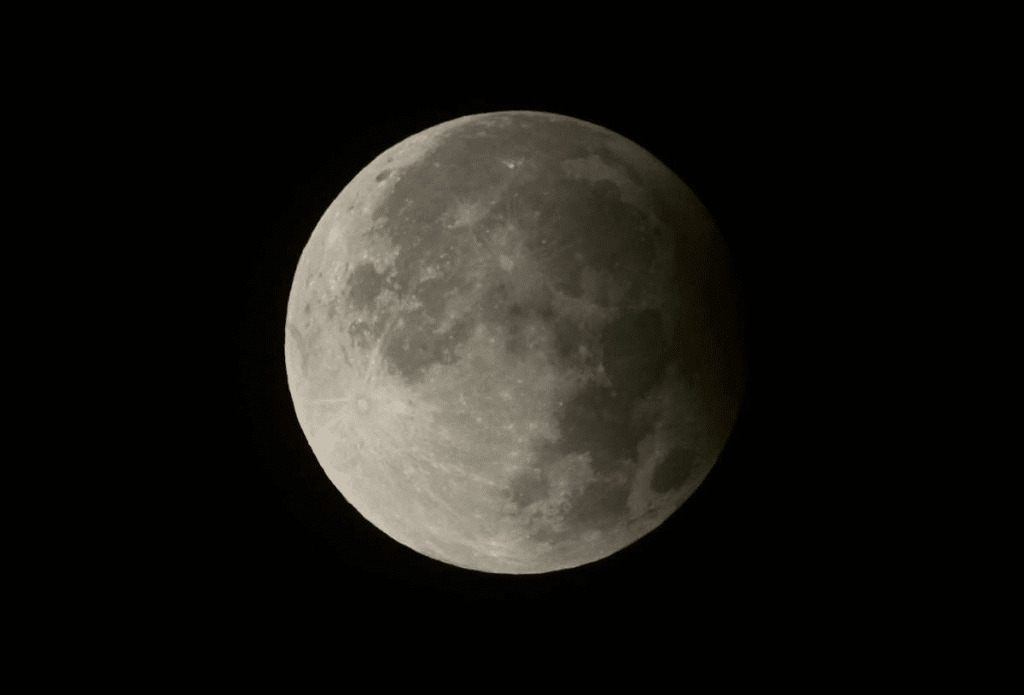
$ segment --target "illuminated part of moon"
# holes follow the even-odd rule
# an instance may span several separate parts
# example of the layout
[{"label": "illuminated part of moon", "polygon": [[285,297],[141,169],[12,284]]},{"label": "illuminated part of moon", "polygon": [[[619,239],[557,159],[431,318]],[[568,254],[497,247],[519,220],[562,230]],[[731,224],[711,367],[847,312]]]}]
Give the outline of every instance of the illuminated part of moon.
[{"label": "illuminated part of moon", "polygon": [[290,296],[285,336],[288,379],[299,422],[323,469],[342,494],[362,515],[391,537],[420,553],[451,564],[488,572],[537,573],[581,565],[615,553],[658,526],[692,494],[714,465],[733,426],[744,387],[734,282],[726,246],[705,207],[673,172],[636,144],[608,130],[572,118],[536,112],[500,112],[465,117],[425,130],[382,153],[350,182],[321,218],[300,259]]}]

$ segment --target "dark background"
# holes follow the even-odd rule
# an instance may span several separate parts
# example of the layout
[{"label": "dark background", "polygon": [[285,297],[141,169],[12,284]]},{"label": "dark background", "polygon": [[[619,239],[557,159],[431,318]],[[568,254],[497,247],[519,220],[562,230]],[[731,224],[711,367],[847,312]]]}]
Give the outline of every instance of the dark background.
[{"label": "dark background", "polygon": [[[931,138],[935,117],[959,106],[949,77],[972,82],[975,72],[931,67],[935,57],[892,44],[913,60],[865,67],[874,43],[845,44],[795,21],[814,47],[765,30],[765,45],[722,44],[703,57],[676,55],[676,46],[703,29],[698,23],[670,41],[636,34],[636,48],[603,40],[549,59],[546,47],[531,47],[544,65],[518,64],[519,53],[497,45],[478,57],[456,41],[460,56],[392,56],[377,42],[366,51],[331,25],[307,40],[331,55],[291,51],[279,35],[212,30],[205,49],[187,33],[128,31],[131,47],[74,29],[87,47],[44,65],[30,54],[14,67],[11,79],[27,87],[9,109],[20,118],[9,139],[29,155],[15,177],[44,194],[30,201],[37,216],[24,231],[60,252],[85,278],[63,278],[61,301],[81,307],[86,318],[71,336],[97,346],[109,361],[70,366],[62,353],[58,371],[88,372],[96,384],[77,399],[74,414],[97,415],[98,441],[58,464],[81,479],[60,482],[85,508],[60,526],[82,533],[82,552],[53,575],[56,595],[75,587],[74,602],[108,611],[101,589],[147,623],[153,607],[183,608],[199,633],[216,613],[274,624],[281,610],[320,620],[319,635],[355,634],[348,619],[380,622],[393,640],[381,644],[393,654],[413,627],[428,633],[438,621],[486,624],[485,636],[515,624],[554,638],[587,636],[579,625],[597,621],[602,656],[626,633],[657,640],[665,624],[684,632],[698,614],[732,630],[760,617],[783,634],[802,616],[842,627],[875,593],[892,591],[896,555],[910,557],[931,519],[915,516],[913,530],[899,531],[880,519],[878,496],[910,509],[891,478],[904,457],[930,458],[892,446],[914,394],[912,386],[877,375],[875,364],[902,372],[923,356],[894,354],[892,325],[878,319],[888,306],[899,323],[918,312],[932,286],[923,285],[906,301],[876,290],[878,270],[900,240],[928,236],[915,208],[893,221],[888,209],[916,179],[920,150],[945,178],[935,196],[962,196],[949,180],[972,175],[946,165],[946,133]],[[605,561],[552,575],[517,577],[484,575],[444,566],[397,545],[360,518],[328,483],[300,433],[285,384],[282,323],[295,263],[318,218],[346,183],[381,151],[423,128],[463,114],[504,109],[536,109],[562,113],[602,124],[638,142],[672,167],[709,207],[728,243],[747,293],[748,391],[739,421],[722,457],[698,492],[658,530]],[[929,83],[936,96],[920,110],[902,108]],[[111,523],[97,533],[86,523],[102,507]],[[248,37],[253,45],[234,51],[225,35]],[[891,539],[889,555],[875,553],[878,538]],[[22,257],[29,272],[41,273],[36,257]],[[538,654],[549,657],[552,645],[536,638]],[[111,445],[127,462],[110,466]],[[908,582],[898,599],[922,593]],[[61,434],[47,429],[44,447]],[[27,305],[37,288],[25,283]]]},{"label": "dark background", "polygon": [[[262,611],[274,606],[371,614],[383,610],[465,621],[498,614],[510,620],[548,619],[554,614],[648,624],[679,621],[697,613],[714,618],[814,611],[812,597],[828,591],[840,570],[835,559],[839,537],[833,523],[835,450],[823,450],[817,394],[828,387],[819,371],[821,334],[808,328],[817,301],[806,272],[793,275],[804,259],[820,268],[806,242],[806,230],[821,221],[813,152],[794,112],[771,113],[761,93],[732,86],[644,98],[605,89],[601,97],[514,89],[495,97],[437,99],[432,103],[395,94],[267,90],[258,85],[215,94],[216,108],[203,118],[203,195],[216,218],[218,244],[233,251],[224,286],[237,325],[227,355],[236,385],[237,407],[220,461],[228,486],[210,501],[215,511],[208,536],[214,539],[208,588],[230,603],[252,595]],[[297,260],[320,216],[345,185],[380,152],[424,128],[468,113],[522,108],[561,113],[606,126],[645,147],[677,172],[710,209],[729,245],[743,289],[749,376],[746,399],[725,452],[699,490],[657,530],[607,559],[579,568],[536,576],[491,575],[444,565],[397,544],[362,518],[340,495],[322,472],[299,427],[287,389],[283,345],[286,304]]]}]

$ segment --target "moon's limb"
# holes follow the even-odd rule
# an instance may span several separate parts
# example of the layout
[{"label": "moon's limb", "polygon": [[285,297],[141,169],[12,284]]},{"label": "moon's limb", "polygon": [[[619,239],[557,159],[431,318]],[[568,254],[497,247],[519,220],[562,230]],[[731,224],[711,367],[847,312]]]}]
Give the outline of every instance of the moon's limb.
[{"label": "moon's limb", "polygon": [[[473,116],[437,126],[389,149],[357,175],[325,213],[302,256],[290,300],[286,345],[290,386],[303,429],[330,479],[364,516],[394,538],[425,554],[461,566],[495,572],[532,573],[582,564],[615,552],[661,523],[703,480],[720,452],[735,416],[738,396],[709,393],[737,363],[730,316],[710,316],[702,302],[725,297],[702,272],[722,265],[723,243],[701,203],[666,167],[633,143],[594,125],[548,114],[514,112]],[[725,327],[713,336],[702,335],[711,319]]]}]

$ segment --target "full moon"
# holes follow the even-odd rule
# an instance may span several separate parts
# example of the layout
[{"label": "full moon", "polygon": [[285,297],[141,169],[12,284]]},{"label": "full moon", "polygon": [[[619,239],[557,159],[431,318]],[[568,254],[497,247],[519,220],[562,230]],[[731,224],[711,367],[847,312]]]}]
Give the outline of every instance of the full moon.
[{"label": "full moon", "polygon": [[393,146],[373,160],[346,186],[322,216],[303,251],[292,284],[284,333],[288,382],[298,421],[325,474],[356,510],[394,540],[424,555],[452,565],[491,573],[534,574],[585,565],[617,552],[656,528],[690,497],[717,462],[735,422],[745,386],[736,283],[727,246],[707,209],[675,173],[641,146],[605,128],[567,116],[527,111],[476,114],[436,125]]}]

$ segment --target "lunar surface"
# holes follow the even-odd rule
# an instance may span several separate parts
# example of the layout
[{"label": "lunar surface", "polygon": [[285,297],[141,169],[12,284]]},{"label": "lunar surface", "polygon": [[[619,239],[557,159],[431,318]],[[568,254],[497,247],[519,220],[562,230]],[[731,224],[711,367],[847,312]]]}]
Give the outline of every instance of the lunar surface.
[{"label": "lunar surface", "polygon": [[300,258],[290,295],[285,333],[287,376],[299,424],[329,479],[362,515],[393,539],[426,556],[461,567],[496,573],[539,573],[582,565],[613,554],[657,527],[693,493],[713,467],[735,422],[744,384],[735,284],[727,247],[706,208],[676,175],[642,147],[602,127],[564,116],[522,111],[472,115],[438,125],[405,140],[378,156],[347,185],[321,218]]}]

